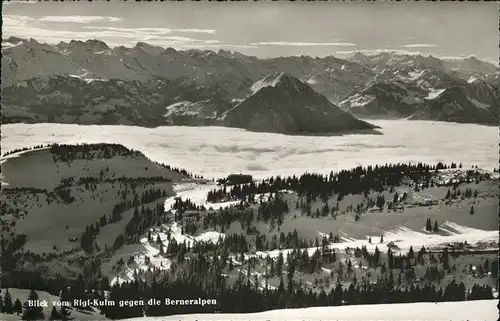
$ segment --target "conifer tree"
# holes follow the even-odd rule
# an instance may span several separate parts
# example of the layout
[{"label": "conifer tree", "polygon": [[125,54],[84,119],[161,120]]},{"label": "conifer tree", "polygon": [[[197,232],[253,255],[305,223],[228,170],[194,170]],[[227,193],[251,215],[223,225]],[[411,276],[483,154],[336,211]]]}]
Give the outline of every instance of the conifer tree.
[{"label": "conifer tree", "polygon": [[284,259],[283,252],[280,251],[278,256],[276,270],[277,275],[280,276],[282,275],[283,267],[284,263]]},{"label": "conifer tree", "polygon": [[412,259],[413,257],[414,259],[414,251],[412,246],[411,245],[408,253],[408,258]]},{"label": "conifer tree", "polygon": [[6,292],[4,296],[3,303],[3,309],[4,313],[8,314],[12,314],[13,312],[13,304],[11,295],[8,289],[6,289]]},{"label": "conifer tree", "polygon": [[51,312],[49,319],[50,320],[60,320],[61,318],[61,316],[59,312],[56,308],[57,307],[53,306]]},{"label": "conifer tree", "polygon": [[65,321],[70,320],[70,318],[71,312],[67,306],[63,305],[59,312],[61,319],[61,320]]},{"label": "conifer tree", "polygon": [[63,303],[67,302],[70,303],[71,301],[71,295],[67,287],[65,286],[64,286],[60,293],[60,299]]},{"label": "conifer tree", "polygon": [[431,219],[429,218],[427,218],[426,223],[426,228],[425,226],[426,231],[431,232],[432,230],[432,226]]},{"label": "conifer tree", "polygon": [[437,220],[436,220],[434,224],[433,232],[434,230],[434,232],[438,232],[439,230],[439,228]]},{"label": "conifer tree", "polygon": [[37,293],[33,290],[31,290],[28,296],[27,300],[28,301],[24,303],[24,312],[22,318],[22,320],[30,321],[34,321],[43,320],[44,318],[43,308],[41,307],[29,306],[28,303],[29,301],[34,302],[40,301]]},{"label": "conifer tree", "polygon": [[22,313],[22,306],[21,302],[17,297],[14,303],[13,310],[14,314],[15,313],[18,315]]},{"label": "conifer tree", "polygon": [[396,192],[394,195],[393,199],[393,203],[396,204],[398,202],[399,198],[399,194]]}]

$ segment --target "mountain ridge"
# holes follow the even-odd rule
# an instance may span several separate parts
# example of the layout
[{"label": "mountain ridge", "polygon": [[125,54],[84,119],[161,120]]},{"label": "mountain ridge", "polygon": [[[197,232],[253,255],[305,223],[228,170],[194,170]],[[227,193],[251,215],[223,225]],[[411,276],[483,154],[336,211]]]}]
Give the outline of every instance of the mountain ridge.
[{"label": "mountain ridge", "polygon": [[[500,84],[498,67],[473,57],[466,57],[450,62],[431,56],[394,54],[385,52],[377,55],[365,55],[359,52],[350,58],[295,56],[263,59],[225,50],[214,51],[193,49],[182,51],[171,48],[164,48],[141,42],[130,48],[122,46],[112,48],[100,40],[62,42],[56,45],[43,44],[33,39],[28,40],[12,37],[2,42],[2,84],[6,115],[1,114],[3,123],[24,121],[28,122],[51,121],[43,111],[34,110],[40,103],[33,99],[25,103],[14,88],[38,77],[40,84],[48,77],[66,77],[68,83],[74,83],[67,77],[80,78],[82,82],[76,85],[85,93],[86,84],[98,81],[101,86],[113,89],[115,79],[131,85],[123,87],[123,97],[130,97],[135,103],[115,101],[101,108],[112,110],[116,107],[126,110],[128,105],[133,105],[140,117],[111,117],[104,122],[93,116],[82,123],[110,124],[115,123],[147,126],[170,125],[191,125],[196,126],[213,125],[218,117],[255,92],[257,84],[270,75],[285,73],[307,84],[315,91],[324,96],[333,104],[357,117],[372,118],[398,118],[407,117],[447,121],[452,118],[467,123],[492,124],[483,116],[486,107],[496,120]],[[458,108],[470,109],[470,113],[458,113],[451,118],[439,113],[429,112],[436,94],[454,86],[468,87],[467,93],[480,104],[470,105],[468,99],[450,100],[442,104],[466,104]],[[486,83],[491,87],[488,94],[475,98],[475,80]],[[64,90],[52,90],[52,99],[62,101],[74,95]],[[63,109],[73,113],[85,113],[85,107],[70,104]],[[167,121],[151,118],[151,108],[157,118],[161,108],[166,108]],[[61,122],[79,122],[76,118],[66,117],[63,113]],[[393,91],[386,84],[395,83],[407,89],[398,88]],[[162,87],[151,85],[158,79],[165,83]],[[88,112],[99,114],[99,108]],[[138,120],[148,114],[147,121]],[[149,87],[146,92],[137,88]],[[176,89],[164,89],[170,85]],[[387,90],[379,90],[385,86]]]}]

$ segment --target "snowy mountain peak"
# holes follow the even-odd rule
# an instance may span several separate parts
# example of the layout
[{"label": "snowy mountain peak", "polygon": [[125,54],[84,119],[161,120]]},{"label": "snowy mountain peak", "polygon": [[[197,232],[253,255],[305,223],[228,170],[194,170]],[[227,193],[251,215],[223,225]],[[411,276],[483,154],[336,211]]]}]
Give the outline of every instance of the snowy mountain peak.
[{"label": "snowy mountain peak", "polygon": [[177,50],[175,48],[169,47],[165,49],[165,53],[170,54],[177,53]]},{"label": "snowy mountain peak", "polygon": [[279,73],[271,73],[262,79],[259,80],[254,83],[251,88],[252,93],[254,93],[265,87],[275,87],[279,80],[279,79],[283,73],[283,72]]},{"label": "snowy mountain peak", "polygon": [[111,49],[110,48],[105,42],[95,39],[90,39],[85,42],[85,44],[90,46],[94,49],[103,50]]},{"label": "snowy mountain peak", "polygon": [[30,38],[26,43],[30,45],[40,45],[40,44],[36,39],[32,38]]},{"label": "snowy mountain peak", "polygon": [[273,87],[277,88],[288,89],[301,90],[302,87],[306,85],[296,78],[283,72],[274,72],[276,73],[271,73],[264,78],[254,83],[251,88],[252,93],[255,93],[264,88],[269,87]]},{"label": "snowy mountain peak", "polygon": [[141,50],[149,54],[156,55],[158,55],[165,51],[162,47],[156,46],[151,45],[144,42],[137,42],[137,44],[132,48],[135,50]]},{"label": "snowy mountain peak", "polygon": [[12,36],[7,39],[5,39],[4,38],[3,43],[8,43],[12,45],[17,45],[27,41],[28,40]]}]

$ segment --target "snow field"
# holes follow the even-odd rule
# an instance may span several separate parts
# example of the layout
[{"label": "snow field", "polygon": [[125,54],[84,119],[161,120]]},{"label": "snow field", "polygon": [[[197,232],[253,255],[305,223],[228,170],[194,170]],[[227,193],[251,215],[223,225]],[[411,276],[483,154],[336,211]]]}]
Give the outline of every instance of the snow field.
[{"label": "snow field", "polygon": [[271,321],[284,320],[288,321],[319,320],[370,321],[416,321],[457,321],[462,320],[475,321],[494,320],[498,318],[497,300],[476,300],[478,301],[424,303],[381,304],[377,305],[356,305],[332,307],[317,307],[298,309],[285,309],[245,314],[199,314],[179,315],[164,317],[153,317],[126,319],[128,321],[156,321],[179,320],[187,321],[202,320],[207,321],[238,320]]}]

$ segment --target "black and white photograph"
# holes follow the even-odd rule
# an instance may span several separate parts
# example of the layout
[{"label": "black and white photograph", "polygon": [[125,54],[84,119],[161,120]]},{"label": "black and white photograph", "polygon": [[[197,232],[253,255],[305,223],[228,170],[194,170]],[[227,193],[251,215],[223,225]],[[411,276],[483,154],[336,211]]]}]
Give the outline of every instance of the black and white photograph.
[{"label": "black and white photograph", "polygon": [[499,2],[415,2],[363,1],[147,2],[113,1],[50,2],[33,0],[2,2],[0,223],[1,227],[0,320],[127,320],[131,321],[328,320],[371,321],[388,320],[481,321],[498,319],[500,70],[499,65]]}]

